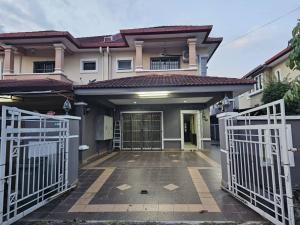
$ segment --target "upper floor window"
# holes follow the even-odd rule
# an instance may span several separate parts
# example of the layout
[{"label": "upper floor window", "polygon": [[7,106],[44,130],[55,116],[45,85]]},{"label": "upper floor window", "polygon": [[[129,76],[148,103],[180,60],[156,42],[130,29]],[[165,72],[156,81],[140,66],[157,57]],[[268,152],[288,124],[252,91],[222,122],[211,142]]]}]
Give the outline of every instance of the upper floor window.
[{"label": "upper floor window", "polygon": [[180,67],[180,57],[174,56],[170,57],[159,57],[151,58],[150,61],[150,70],[166,70],[179,69]]},{"label": "upper floor window", "polygon": [[256,76],[255,75],[254,80],[257,82],[254,84],[254,88],[250,91],[255,92],[259,91],[263,89],[263,76],[264,75],[260,74]]},{"label": "upper floor window", "polygon": [[36,61],[38,62],[33,62],[33,73],[53,73],[55,68],[55,62],[53,61]]},{"label": "upper floor window", "polygon": [[120,58],[118,59],[117,60],[117,71],[120,72],[125,72],[132,71],[133,65],[133,59],[131,58]]},{"label": "upper floor window", "polygon": [[208,57],[204,56],[200,56],[199,58],[200,64],[199,62],[200,68],[200,75],[202,76],[206,76],[207,74],[207,67]]},{"label": "upper floor window", "polygon": [[86,73],[97,72],[98,70],[98,68],[97,59],[81,59],[80,64],[80,72],[82,73]]},{"label": "upper floor window", "polygon": [[280,69],[278,69],[275,71],[275,75],[276,79],[278,82],[281,81],[281,73]]}]

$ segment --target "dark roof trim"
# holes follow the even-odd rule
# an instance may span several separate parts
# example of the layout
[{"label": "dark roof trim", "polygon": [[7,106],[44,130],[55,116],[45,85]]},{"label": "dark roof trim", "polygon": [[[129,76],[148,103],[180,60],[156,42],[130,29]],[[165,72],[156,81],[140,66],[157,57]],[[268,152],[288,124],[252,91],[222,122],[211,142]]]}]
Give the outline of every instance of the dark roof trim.
[{"label": "dark roof trim", "polygon": [[289,45],[288,47],[279,52],[267,60],[268,61],[263,62],[265,63],[256,67],[241,78],[246,78],[257,75],[257,74],[261,73],[264,68],[274,62],[280,58],[284,56],[292,50],[292,49]]},{"label": "dark roof trim", "polygon": [[266,65],[268,65],[275,61],[281,57],[285,55],[291,51],[292,49],[290,46],[284,49],[278,53],[276,54],[265,62]]}]

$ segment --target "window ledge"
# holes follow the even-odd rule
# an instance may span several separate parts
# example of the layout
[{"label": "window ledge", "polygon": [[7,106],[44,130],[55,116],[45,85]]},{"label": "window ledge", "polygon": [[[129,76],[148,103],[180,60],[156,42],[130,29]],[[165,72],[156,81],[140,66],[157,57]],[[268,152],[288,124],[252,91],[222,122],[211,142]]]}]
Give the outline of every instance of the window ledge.
[{"label": "window ledge", "polygon": [[262,93],[263,89],[259,90],[258,90],[254,92],[249,93],[248,96],[249,97],[255,96],[256,95]]},{"label": "window ledge", "polygon": [[159,70],[143,69],[136,70],[136,72],[159,72],[174,71],[194,71],[198,69],[196,68],[185,68],[183,69],[171,69]]},{"label": "window ledge", "polygon": [[80,74],[91,74],[98,73],[98,70],[89,70],[85,71],[80,71]]},{"label": "window ledge", "polygon": [[133,72],[132,68],[131,70],[118,70],[115,72],[120,73],[126,73]]}]

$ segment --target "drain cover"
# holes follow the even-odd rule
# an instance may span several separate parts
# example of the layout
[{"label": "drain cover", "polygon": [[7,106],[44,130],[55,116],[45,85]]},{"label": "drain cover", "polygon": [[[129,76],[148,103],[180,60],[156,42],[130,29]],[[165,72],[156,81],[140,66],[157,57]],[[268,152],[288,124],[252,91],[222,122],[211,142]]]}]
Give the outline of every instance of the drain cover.
[{"label": "drain cover", "polygon": [[141,190],[140,194],[148,194],[148,191],[146,190]]}]

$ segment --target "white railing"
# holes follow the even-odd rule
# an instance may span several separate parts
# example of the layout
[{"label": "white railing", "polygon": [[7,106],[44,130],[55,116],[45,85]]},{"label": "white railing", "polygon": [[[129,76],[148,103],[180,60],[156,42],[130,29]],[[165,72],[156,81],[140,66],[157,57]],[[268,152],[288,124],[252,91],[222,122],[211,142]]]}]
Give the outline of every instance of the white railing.
[{"label": "white railing", "polygon": [[[290,168],[294,163],[294,158],[292,150],[291,129],[286,123],[284,101],[280,100],[244,112],[236,115],[225,118],[226,150],[227,155],[228,189],[230,193],[276,225],[295,225],[294,217]],[[263,114],[266,120],[257,120],[255,114]]]},{"label": "white railing", "polygon": [[36,209],[44,205],[51,199],[68,189],[68,155],[69,121],[55,116],[50,116],[18,109],[13,107],[2,106],[1,129],[0,169],[0,224],[10,224]]}]

